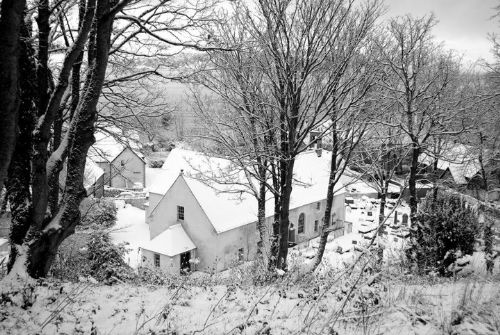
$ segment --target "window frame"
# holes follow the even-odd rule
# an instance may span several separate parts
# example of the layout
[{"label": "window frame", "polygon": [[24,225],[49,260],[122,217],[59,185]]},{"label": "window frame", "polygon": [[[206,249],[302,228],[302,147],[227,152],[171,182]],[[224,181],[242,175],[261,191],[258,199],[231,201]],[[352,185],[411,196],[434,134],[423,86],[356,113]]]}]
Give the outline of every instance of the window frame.
[{"label": "window frame", "polygon": [[177,220],[182,221],[186,220],[185,219],[185,210],[184,206],[177,205]]},{"label": "window frame", "polygon": [[297,234],[304,234],[305,232],[305,212],[304,214],[303,212],[299,214],[298,222],[297,227]]},{"label": "window frame", "polygon": [[245,257],[244,256],[244,248],[238,248],[238,252],[237,257],[238,262],[243,262]]},{"label": "window frame", "polygon": [[160,258],[161,260],[160,254],[156,253],[154,253],[154,266],[159,268],[161,264]]},{"label": "window frame", "polygon": [[314,220],[314,232],[318,232],[319,230],[319,220]]}]

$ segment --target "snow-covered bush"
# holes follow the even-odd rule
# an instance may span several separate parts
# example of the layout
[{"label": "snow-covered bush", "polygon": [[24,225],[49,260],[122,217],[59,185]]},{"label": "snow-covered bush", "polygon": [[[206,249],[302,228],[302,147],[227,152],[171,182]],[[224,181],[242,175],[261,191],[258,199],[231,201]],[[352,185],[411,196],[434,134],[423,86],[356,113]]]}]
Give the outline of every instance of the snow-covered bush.
[{"label": "snow-covered bush", "polygon": [[86,198],[82,203],[81,207],[80,207],[82,215],[80,223],[80,226],[85,227],[89,227],[94,226],[97,228],[108,228],[112,226],[116,223],[116,217],[117,211],[115,206],[112,200],[104,198]]},{"label": "snow-covered bush", "polygon": [[99,281],[108,283],[109,284],[118,281],[126,281],[134,278],[133,270],[125,263],[124,258],[127,251],[126,244],[122,243],[116,245],[112,243],[110,235],[108,231],[101,230],[91,231],[87,245],[87,258],[89,262],[89,267],[90,275]]},{"label": "snow-covered bush", "polygon": [[125,244],[113,245],[108,231],[101,229],[87,229],[82,231],[78,231],[63,242],[60,247],[55,261],[51,271],[53,276],[62,280],[66,280],[76,282],[81,278],[90,276],[101,282],[109,284],[119,281],[128,281],[136,278],[133,271],[123,260],[127,249]]},{"label": "snow-covered bush", "polygon": [[70,236],[61,244],[55,261],[51,271],[53,276],[62,280],[77,281],[82,277],[90,276],[101,282],[112,283],[116,281],[124,281],[134,278],[133,270],[124,262],[124,256],[127,250],[126,245],[122,244],[114,245],[109,234],[109,228],[116,223],[116,209],[112,201],[107,199],[86,199],[81,207],[82,215],[81,221],[74,234]]},{"label": "snow-covered bush", "polygon": [[149,167],[152,168],[162,168],[162,167],[164,163],[164,161],[162,160],[153,160],[149,162]]},{"label": "snow-covered bush", "polygon": [[466,255],[471,255],[474,250],[475,240],[479,233],[479,226],[476,212],[456,195],[442,193],[435,200],[432,195],[425,198],[421,205],[410,230],[410,240],[407,255],[414,265],[416,270],[421,273],[436,272],[442,276],[447,276],[452,274],[449,268],[459,257]]},{"label": "snow-covered bush", "polygon": [[77,231],[76,233],[70,236],[63,241],[59,248],[54,262],[51,268],[51,273],[53,277],[67,281],[77,282],[79,277],[86,277],[90,272],[86,254],[88,238],[88,233]]}]

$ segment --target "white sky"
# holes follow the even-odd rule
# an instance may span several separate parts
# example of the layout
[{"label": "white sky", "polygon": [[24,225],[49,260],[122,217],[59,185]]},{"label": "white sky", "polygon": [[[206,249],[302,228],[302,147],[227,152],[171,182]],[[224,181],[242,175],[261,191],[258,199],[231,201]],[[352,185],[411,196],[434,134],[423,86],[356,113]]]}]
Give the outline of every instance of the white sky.
[{"label": "white sky", "polygon": [[443,41],[447,48],[454,49],[464,55],[464,60],[473,61],[479,58],[484,58],[491,61],[492,57],[490,51],[492,45],[488,38],[488,33],[500,33],[500,19],[490,19],[495,14],[494,7],[500,4],[500,0],[384,0],[389,12],[384,17],[390,17],[402,15],[409,13],[415,16],[421,16],[433,11],[439,22],[435,27],[433,32],[438,41]]}]

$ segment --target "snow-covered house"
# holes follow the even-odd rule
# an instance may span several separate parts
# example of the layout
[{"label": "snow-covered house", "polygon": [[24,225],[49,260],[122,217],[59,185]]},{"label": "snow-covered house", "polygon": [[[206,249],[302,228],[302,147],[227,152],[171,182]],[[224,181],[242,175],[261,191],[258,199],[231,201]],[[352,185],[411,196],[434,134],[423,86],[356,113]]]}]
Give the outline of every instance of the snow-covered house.
[{"label": "snow-covered house", "polygon": [[139,184],[145,187],[146,169],[146,164],[143,156],[132,143],[126,140],[118,141],[115,137],[100,132],[96,134],[96,142],[89,150],[88,158],[99,166],[104,172],[104,179],[105,185],[112,187],[130,189]]},{"label": "snow-covered house", "polygon": [[435,160],[437,159],[437,167],[439,175],[439,179],[450,186],[466,186],[469,182],[480,170],[480,165],[478,156],[473,147],[457,143],[451,143],[444,146],[439,155],[435,157],[430,153],[424,153],[419,158],[419,163],[430,166],[432,166]]},{"label": "snow-covered house", "polygon": [[[257,215],[257,201],[242,189],[215,183],[208,184],[207,180],[200,180],[214,170],[230,172],[232,168],[230,162],[224,159],[212,157],[208,158],[199,153],[181,149],[173,149],[164,164],[163,174],[157,174],[149,191],[149,206],[146,210],[146,221],[149,225],[151,240],[141,246],[142,266],[155,266],[171,273],[177,273],[185,267],[202,271],[220,271],[228,268],[238,262],[255,259],[256,245],[260,238],[256,227]],[[289,237],[292,242],[300,243],[319,236],[326,203],[325,199],[329,173],[329,155],[318,156],[314,151],[308,151],[298,156],[295,165],[295,183],[291,196]],[[332,230],[343,230],[345,217],[344,188],[339,186],[336,191],[333,203]],[[269,232],[273,219],[273,200],[269,199],[266,206],[266,225]]]}]

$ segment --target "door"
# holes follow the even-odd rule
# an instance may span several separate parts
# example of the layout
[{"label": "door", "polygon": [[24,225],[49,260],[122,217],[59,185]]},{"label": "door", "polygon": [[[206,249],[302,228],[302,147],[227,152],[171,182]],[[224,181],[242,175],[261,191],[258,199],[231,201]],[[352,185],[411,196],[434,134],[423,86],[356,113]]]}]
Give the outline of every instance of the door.
[{"label": "door", "polygon": [[289,247],[291,244],[291,246],[295,245],[295,229],[291,223],[289,230],[289,239],[288,237]]},{"label": "door", "polygon": [[180,270],[181,274],[185,274],[189,272],[190,272],[191,265],[190,261],[191,257],[191,253],[189,250],[188,252],[182,253],[180,256]]}]

